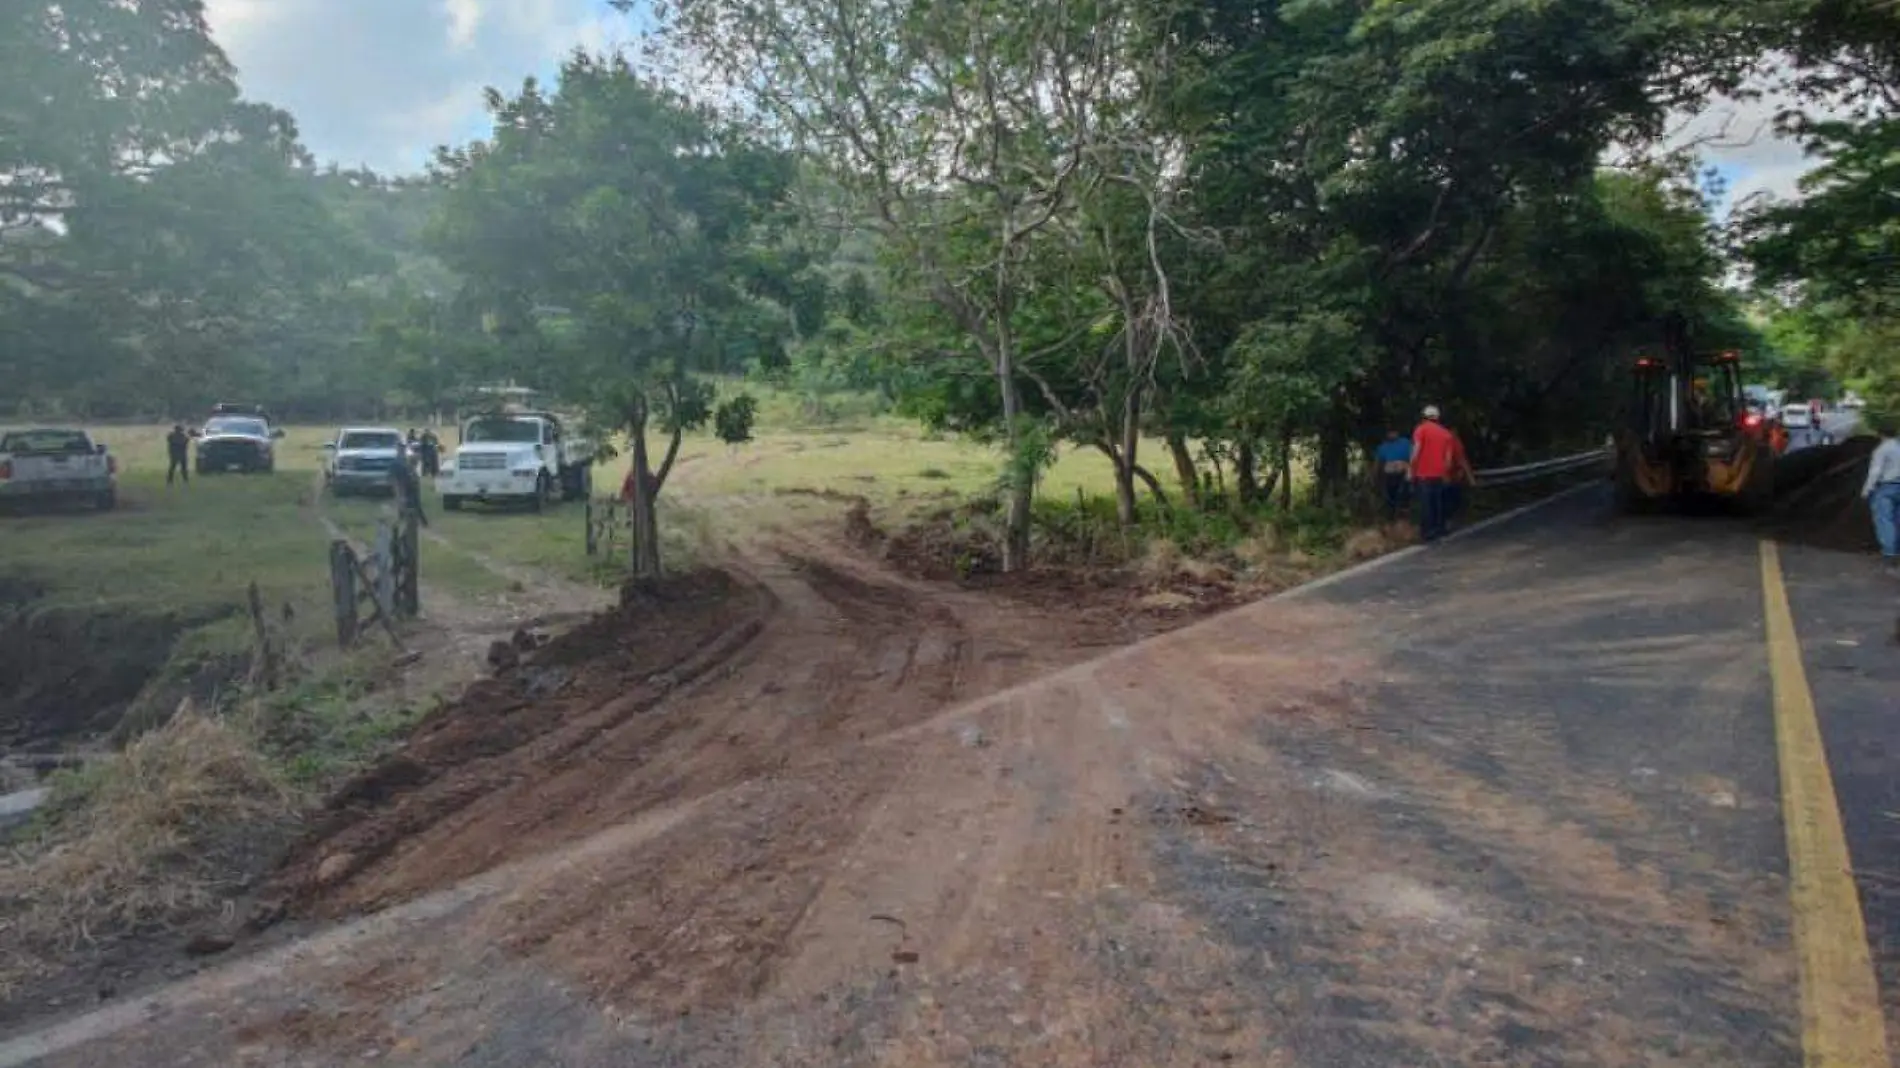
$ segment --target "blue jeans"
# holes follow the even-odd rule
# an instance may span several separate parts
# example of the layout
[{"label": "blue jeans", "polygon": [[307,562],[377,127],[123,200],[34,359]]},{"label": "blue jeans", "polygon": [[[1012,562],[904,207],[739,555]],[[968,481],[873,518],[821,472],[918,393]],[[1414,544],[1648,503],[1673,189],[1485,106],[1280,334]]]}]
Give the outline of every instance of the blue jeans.
[{"label": "blue jeans", "polygon": [[1420,529],[1422,540],[1435,541],[1447,532],[1448,520],[1446,505],[1446,482],[1442,479],[1418,479],[1414,485],[1414,491],[1420,505]]},{"label": "blue jeans", "polygon": [[1409,497],[1410,484],[1406,476],[1402,473],[1382,475],[1387,522],[1396,520],[1405,508]]},{"label": "blue jeans", "polygon": [[1869,500],[1877,536],[1883,556],[1889,560],[1900,560],[1900,482],[1887,482],[1876,487]]}]

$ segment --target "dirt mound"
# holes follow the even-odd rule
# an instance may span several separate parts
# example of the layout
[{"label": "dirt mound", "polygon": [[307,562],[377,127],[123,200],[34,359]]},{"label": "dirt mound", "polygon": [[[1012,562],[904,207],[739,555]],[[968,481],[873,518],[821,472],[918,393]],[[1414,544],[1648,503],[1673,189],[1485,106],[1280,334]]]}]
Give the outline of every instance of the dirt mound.
[{"label": "dirt mound", "polygon": [[1785,459],[1777,474],[1779,482],[1790,489],[1780,498],[1765,525],[1769,533],[1783,541],[1846,552],[1869,553],[1878,551],[1867,506],[1860,495],[1870,458],[1879,441],[1870,437],[1856,437],[1840,444],[1802,450]]},{"label": "dirt mound", "polygon": [[[473,685],[459,701],[425,720],[404,749],[344,786],[328,803],[329,812],[296,847],[262,896],[261,922],[304,908],[325,891],[373,865],[412,834],[445,821],[473,803],[527,778],[551,776],[577,760],[593,740],[657,705],[668,692],[697,678],[758,632],[770,598],[724,572],[712,571],[627,586],[619,607],[528,653],[495,677]],[[464,861],[457,867],[477,871],[483,864]]]},{"label": "dirt mound", "polygon": [[1158,569],[1142,558],[1128,559],[1129,546],[1101,546],[1099,532],[1043,528],[1038,531],[1036,567],[1026,572],[1004,573],[991,504],[976,502],[928,514],[896,533],[868,543],[854,537],[853,542],[882,550],[883,561],[905,574],[932,582],[953,583],[964,589],[989,591],[1043,608],[1127,619],[1144,616],[1177,623],[1244,603],[1258,594],[1236,584],[1231,573],[1200,561],[1182,560]]}]

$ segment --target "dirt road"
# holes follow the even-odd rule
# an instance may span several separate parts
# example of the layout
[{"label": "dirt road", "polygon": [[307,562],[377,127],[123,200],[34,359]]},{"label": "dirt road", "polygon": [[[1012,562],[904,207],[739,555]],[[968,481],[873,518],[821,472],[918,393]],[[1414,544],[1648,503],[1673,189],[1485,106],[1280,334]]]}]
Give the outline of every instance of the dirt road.
[{"label": "dirt road", "polygon": [[[1620,614],[1655,582],[1635,549],[1607,587],[1578,575],[1535,604],[1518,597],[1569,532],[1411,557],[1408,589],[1429,591],[1440,617],[1364,583],[1301,601],[1265,602],[1110,653],[1129,623],[911,583],[796,541],[745,554],[730,578],[663,585],[482,687],[349,796],[279,880],[271,912],[297,919],[364,918],[0,1048],[0,1065],[396,1065],[1314,1065],[1763,1065],[1788,1063],[1794,1002],[1779,875],[1717,845],[1775,827],[1750,779],[1708,763],[1743,741],[1745,674],[1717,644],[1707,686],[1681,690],[1681,641],[1660,634],[1705,597],[1691,589],[1640,604],[1653,633],[1606,645],[1577,629]],[[1614,740],[1597,747],[1567,686],[1610,688],[1633,712],[1604,721],[1662,751],[1680,737],[1695,750],[1642,754],[1650,777],[1632,776]],[[1679,721],[1659,734],[1637,710],[1673,698]],[[1648,796],[1659,767],[1681,791]]]}]

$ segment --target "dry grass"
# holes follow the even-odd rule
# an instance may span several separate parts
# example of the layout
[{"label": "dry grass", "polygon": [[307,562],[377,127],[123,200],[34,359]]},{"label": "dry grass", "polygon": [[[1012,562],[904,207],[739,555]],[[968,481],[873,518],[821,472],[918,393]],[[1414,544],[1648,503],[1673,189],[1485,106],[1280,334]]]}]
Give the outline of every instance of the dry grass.
[{"label": "dry grass", "polygon": [[1352,560],[1367,560],[1389,553],[1405,546],[1413,540],[1408,534],[1409,528],[1403,526],[1387,525],[1358,530],[1348,537],[1344,545],[1345,555]]},{"label": "dry grass", "polygon": [[201,914],[223,902],[260,853],[270,850],[299,807],[297,798],[239,727],[185,707],[163,727],[145,735],[124,750],[97,762],[68,784],[44,830],[17,848],[0,873],[0,928],[7,948],[0,960],[0,998],[39,968],[43,960],[110,933],[161,926],[182,916]]}]

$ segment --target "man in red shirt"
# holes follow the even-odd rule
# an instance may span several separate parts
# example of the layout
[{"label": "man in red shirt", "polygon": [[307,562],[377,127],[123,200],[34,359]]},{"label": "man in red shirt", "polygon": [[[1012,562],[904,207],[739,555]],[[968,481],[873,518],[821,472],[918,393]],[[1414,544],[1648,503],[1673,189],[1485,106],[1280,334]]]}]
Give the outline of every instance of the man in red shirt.
[{"label": "man in red shirt", "polygon": [[1422,540],[1434,542],[1447,532],[1446,485],[1452,475],[1457,450],[1456,439],[1440,422],[1440,412],[1436,405],[1428,405],[1423,412],[1423,419],[1414,432],[1411,472],[1415,493],[1421,504],[1420,527]]}]

